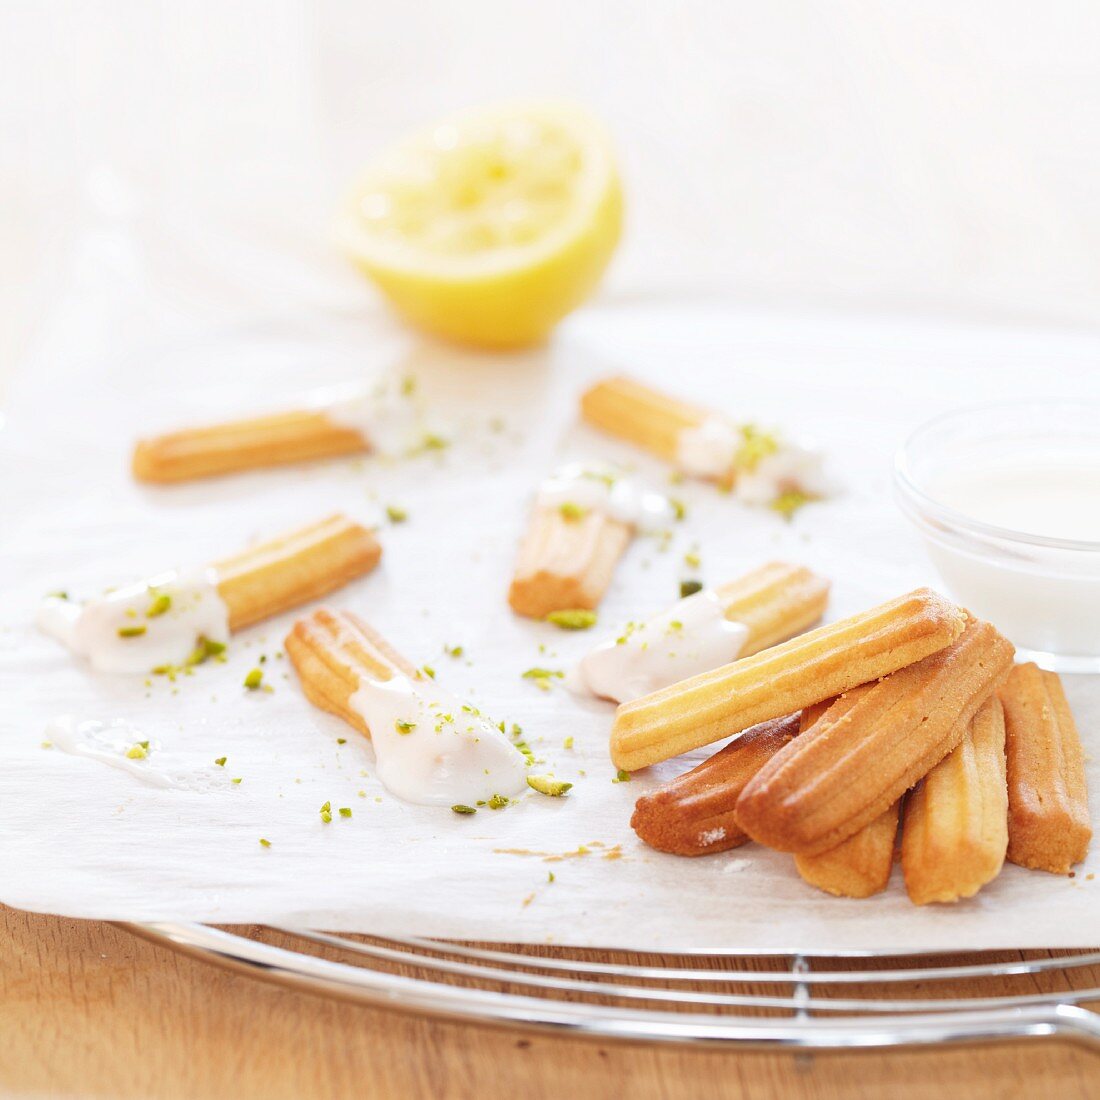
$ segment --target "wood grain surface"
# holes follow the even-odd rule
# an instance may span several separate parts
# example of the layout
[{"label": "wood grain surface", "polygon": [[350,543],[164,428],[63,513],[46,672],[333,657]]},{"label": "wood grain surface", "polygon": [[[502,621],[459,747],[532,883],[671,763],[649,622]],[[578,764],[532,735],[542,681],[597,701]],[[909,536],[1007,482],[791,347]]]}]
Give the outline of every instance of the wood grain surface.
[{"label": "wood grain surface", "polygon": [[[9,1097],[384,1097],[456,1098],[515,1095],[530,1100],[620,1096],[669,1100],[750,1096],[756,1100],[807,1098],[935,1097],[974,1100],[1020,1094],[1078,1100],[1100,1096],[1100,1056],[1070,1045],[1048,1042],[887,1054],[803,1056],[695,1051],[656,1046],[612,1045],[435,1022],[284,991],[186,958],[105,924],[38,916],[0,907],[0,1096]],[[1035,977],[1034,988],[1057,988],[1054,975]]]}]

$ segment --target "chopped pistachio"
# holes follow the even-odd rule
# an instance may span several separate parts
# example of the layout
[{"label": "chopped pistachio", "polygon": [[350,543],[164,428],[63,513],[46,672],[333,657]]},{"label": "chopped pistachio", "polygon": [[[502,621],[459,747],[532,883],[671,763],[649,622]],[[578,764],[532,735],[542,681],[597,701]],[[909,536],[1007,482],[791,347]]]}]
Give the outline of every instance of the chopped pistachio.
[{"label": "chopped pistachio", "polygon": [[540,689],[546,691],[550,690],[552,680],[556,678],[560,679],[564,677],[564,673],[562,671],[546,669],[535,667],[527,670],[521,674],[522,678],[529,679],[533,681]]},{"label": "chopped pistachio", "polygon": [[336,742],[338,745],[342,745],[347,742],[347,738],[336,738]]},{"label": "chopped pistachio", "polygon": [[247,674],[243,682],[243,686],[249,690],[258,690],[262,685],[264,672],[258,667],[254,667]]},{"label": "chopped pistachio", "polygon": [[321,808],[321,813],[327,812],[331,810],[331,801],[326,801]]},{"label": "chopped pistachio", "polygon": [[615,475],[605,470],[593,469],[586,469],[582,471],[582,476],[587,479],[598,481],[610,487],[614,486],[617,479]]},{"label": "chopped pistachio", "polygon": [[611,781],[614,783],[630,782],[632,778],[631,773],[621,768],[617,773],[616,777]]},{"label": "chopped pistachio", "polygon": [[680,498],[668,497],[668,502],[672,510],[675,521],[683,521],[687,514],[687,509],[685,504]]},{"label": "chopped pistachio", "polygon": [[43,740],[41,743],[41,747],[44,749],[51,749],[53,746],[53,742],[49,740]]},{"label": "chopped pistachio", "polygon": [[135,760],[144,759],[148,756],[147,745],[147,741],[144,745],[140,743],[136,743],[130,747],[126,753],[126,757]]},{"label": "chopped pistachio", "polygon": [[145,613],[147,618],[154,618],[164,614],[169,610],[172,604],[171,596],[167,593],[161,593],[155,596],[155,597]]},{"label": "chopped pistachio", "polygon": [[117,631],[118,636],[124,638],[138,637],[146,634],[147,628],[145,624],[137,624],[139,625],[120,626]]},{"label": "chopped pistachio", "polygon": [[353,816],[351,807],[341,807],[338,812],[341,817],[346,818],[350,818]]},{"label": "chopped pistachio", "polygon": [[555,875],[553,871],[548,871],[548,877],[547,882],[552,884],[555,880]]},{"label": "chopped pistachio", "polygon": [[464,654],[464,649],[463,645],[449,646],[445,644],[443,648],[445,654],[455,659],[461,658]]},{"label": "chopped pistachio", "polygon": [[323,823],[331,823],[332,819],[332,815],[331,812],[326,810],[321,812],[320,816]]},{"label": "chopped pistachio", "polygon": [[243,780],[241,777],[231,778],[231,783],[235,785],[240,785]]},{"label": "chopped pistachio", "polygon": [[227,757],[223,755],[222,757],[216,758],[214,762],[218,766],[224,767],[227,761]]},{"label": "chopped pistachio", "polygon": [[387,505],[386,510],[387,518],[393,523],[397,524],[405,522],[408,518],[408,514],[406,510],[396,505]]},{"label": "chopped pistachio", "polygon": [[434,680],[436,677],[436,673],[434,667],[426,664],[422,666],[420,671],[429,678]]},{"label": "chopped pistachio", "polygon": [[564,739],[563,743],[563,747],[567,750],[571,750],[574,746],[574,736],[569,736]]},{"label": "chopped pistachio", "polygon": [[696,593],[701,591],[704,587],[702,581],[691,579],[689,580],[684,580],[680,582],[680,594],[681,598],[685,598]]},{"label": "chopped pistachio", "polygon": [[361,798],[366,798],[366,791],[361,789],[357,791],[357,796]]},{"label": "chopped pistachio", "polygon": [[452,811],[457,814],[463,815],[476,814],[477,810],[473,807],[463,804],[456,804],[451,807]]},{"label": "chopped pistachio", "polygon": [[261,837],[259,839],[259,843],[262,847],[267,848],[271,848],[271,843],[268,839]]},{"label": "chopped pistachio", "polygon": [[510,799],[504,796],[495,793],[487,802],[488,809],[497,810],[504,808],[509,805]]},{"label": "chopped pistachio", "polygon": [[566,501],[559,505],[559,511],[563,518],[568,522],[577,522],[583,519],[588,513],[588,509],[574,502]]},{"label": "chopped pistachio", "polygon": [[734,456],[734,468],[739,471],[748,472],[754,471],[763,459],[777,452],[781,446],[776,434],[765,431],[750,423],[740,426],[741,441]]},{"label": "chopped pistachio", "polygon": [[403,396],[411,396],[416,392],[417,386],[417,380],[415,376],[410,374],[403,377],[401,381],[400,391]]},{"label": "chopped pistachio", "polygon": [[68,592],[63,590],[58,590],[46,594],[49,597],[67,601],[71,598]]},{"label": "chopped pistachio", "polygon": [[[196,642],[196,646],[185,662],[182,670],[186,672],[192,667],[203,663],[211,657],[224,660],[226,644],[208,638],[204,635],[200,635]],[[180,670],[173,666],[162,666],[154,669],[154,673],[167,675],[170,679],[174,679],[174,674]]]},{"label": "chopped pistachio", "polygon": [[583,630],[588,629],[595,625],[597,621],[596,612],[586,609],[565,609],[549,613],[546,617],[546,621],[566,630]]},{"label": "chopped pistachio", "polygon": [[550,774],[530,775],[526,777],[527,785],[537,792],[552,797],[560,797],[564,795],[572,788],[573,784],[569,782],[555,780]]},{"label": "chopped pistachio", "polygon": [[786,490],[768,504],[771,509],[790,521],[798,510],[815,499],[809,495],[797,490]]},{"label": "chopped pistachio", "polygon": [[406,735],[412,732],[416,727],[416,723],[407,720],[397,719],[395,722],[395,729],[399,734]]},{"label": "chopped pistachio", "polygon": [[701,564],[701,558],[698,552],[694,551],[685,552],[683,559],[685,563],[693,568],[699,568]]}]

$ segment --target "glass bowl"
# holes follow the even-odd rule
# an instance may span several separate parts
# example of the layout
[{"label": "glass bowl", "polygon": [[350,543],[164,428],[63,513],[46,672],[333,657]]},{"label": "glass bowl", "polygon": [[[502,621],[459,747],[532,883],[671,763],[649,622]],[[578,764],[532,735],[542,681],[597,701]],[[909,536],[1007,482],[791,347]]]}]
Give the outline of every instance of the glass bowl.
[{"label": "glass bowl", "polygon": [[1016,645],[1021,658],[1059,672],[1100,672],[1100,402],[1037,401],[993,404],[961,409],[935,418],[917,429],[902,446],[895,461],[894,488],[900,508],[921,533],[930,557],[953,599],[995,625]]}]

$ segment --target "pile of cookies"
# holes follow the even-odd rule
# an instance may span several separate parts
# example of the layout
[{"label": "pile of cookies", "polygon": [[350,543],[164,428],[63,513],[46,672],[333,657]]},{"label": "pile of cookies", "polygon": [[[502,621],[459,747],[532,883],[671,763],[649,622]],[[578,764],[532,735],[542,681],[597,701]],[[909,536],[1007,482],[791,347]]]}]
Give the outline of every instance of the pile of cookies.
[{"label": "pile of cookies", "polygon": [[921,590],[624,705],[618,710],[611,738],[613,759],[621,768],[640,768],[737,733],[737,737],[704,763],[639,799],[631,823],[642,840],[662,851],[693,857],[729,850],[751,840],[793,855],[797,872],[808,882],[836,896],[866,897],[883,890],[889,882],[901,827],[901,866],[913,903],[949,902],[972,896],[999,874],[1004,861],[1063,875],[1084,858],[1091,838],[1081,742],[1058,677],[1031,664],[1013,665],[1014,647],[994,629],[928,589]]}]

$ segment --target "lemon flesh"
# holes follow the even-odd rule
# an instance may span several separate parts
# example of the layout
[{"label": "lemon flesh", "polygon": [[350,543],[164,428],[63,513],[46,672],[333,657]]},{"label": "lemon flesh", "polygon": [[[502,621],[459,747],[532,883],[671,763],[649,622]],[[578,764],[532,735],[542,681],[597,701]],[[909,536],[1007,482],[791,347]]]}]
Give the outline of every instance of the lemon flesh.
[{"label": "lemon flesh", "polygon": [[337,232],[343,246],[403,316],[423,330],[463,343],[494,348],[518,347],[541,341],[556,323],[590,294],[610,259],[621,233],[622,195],[609,142],[600,125],[577,109],[560,105],[518,105],[459,116],[412,137],[387,152],[369,168],[342,211]]}]

